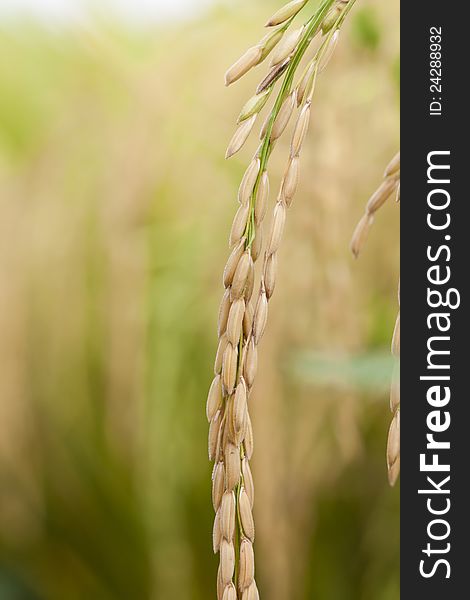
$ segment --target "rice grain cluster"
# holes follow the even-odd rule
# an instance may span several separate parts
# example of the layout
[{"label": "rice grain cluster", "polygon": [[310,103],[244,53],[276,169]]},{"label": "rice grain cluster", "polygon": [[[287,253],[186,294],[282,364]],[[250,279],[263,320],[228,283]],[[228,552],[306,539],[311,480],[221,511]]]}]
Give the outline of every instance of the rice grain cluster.
[{"label": "rice grain cluster", "polygon": [[[375,214],[379,209],[391,196],[395,196],[396,202],[400,202],[400,153],[398,152],[390,162],[385,170],[383,182],[370,198],[366,205],[365,211],[354,232],[351,243],[351,251],[357,259],[362,249],[374,220]],[[396,358],[392,378],[390,397],[390,405],[393,416],[388,435],[386,456],[389,482],[393,486],[397,481],[400,470],[400,383],[399,379],[400,359],[400,312],[398,312],[392,338],[391,349],[392,355]],[[400,302],[400,290],[398,290],[398,305]]]},{"label": "rice grain cluster", "polygon": [[[213,533],[213,549],[220,556],[217,583],[217,600],[258,600],[259,594],[255,578],[254,550],[255,526],[253,517],[254,487],[250,464],[253,451],[253,431],[249,410],[249,401],[257,370],[259,345],[266,329],[269,301],[275,291],[278,257],[288,211],[292,204],[298,184],[300,157],[309,124],[316,79],[333,55],[341,25],[356,0],[324,0],[310,18],[289,30],[290,26],[300,11],[308,4],[308,0],[292,0],[276,12],[267,22],[269,33],[245,52],[225,73],[225,84],[230,85],[270,56],[269,70],[259,83],[253,96],[245,103],[238,117],[236,130],[227,148],[226,157],[230,158],[242,148],[253,130],[260,114],[271,98],[278,81],[279,90],[260,130],[260,144],[243,176],[238,192],[238,207],[232,225],[229,238],[230,253],[223,274],[224,291],[220,305],[218,319],[218,342],[213,379],[207,399],[207,416],[209,423],[209,457],[214,463],[212,478],[212,498],[215,514]],[[270,187],[267,168],[271,153],[295,114],[295,123],[286,167],[273,211],[270,227],[265,235],[263,227],[269,204]],[[320,43],[298,80],[294,81],[301,60],[317,35],[321,37]],[[259,264],[259,286],[255,291],[255,268]]]}]

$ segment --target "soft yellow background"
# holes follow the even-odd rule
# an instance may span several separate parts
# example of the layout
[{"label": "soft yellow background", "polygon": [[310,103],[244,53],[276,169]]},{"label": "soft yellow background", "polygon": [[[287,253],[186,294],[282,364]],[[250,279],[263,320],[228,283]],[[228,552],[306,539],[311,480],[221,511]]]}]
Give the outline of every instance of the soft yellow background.
[{"label": "soft yellow background", "polygon": [[[239,110],[265,71],[265,64],[228,90],[223,85],[224,69],[263,34],[263,23],[279,2],[238,2],[216,7],[186,22],[132,30],[102,13],[87,24],[48,28],[23,20],[0,24],[0,600],[194,600],[214,598],[217,560],[211,549],[210,465],[206,453],[205,402],[216,344],[216,316],[238,183],[256,145],[254,138],[230,163],[222,159]],[[399,208],[392,201],[380,211],[361,260],[352,261],[348,241],[368,197],[381,180],[383,169],[398,147],[398,2],[358,0],[347,22],[334,59],[318,81],[299,192],[289,213],[267,332],[261,345],[259,372],[251,402],[255,436],[254,458],[257,579],[263,600],[393,600],[398,598],[398,491],[387,486],[384,454],[388,423],[389,344],[397,307]],[[279,143],[270,162],[272,203],[287,159],[288,140]]]}]

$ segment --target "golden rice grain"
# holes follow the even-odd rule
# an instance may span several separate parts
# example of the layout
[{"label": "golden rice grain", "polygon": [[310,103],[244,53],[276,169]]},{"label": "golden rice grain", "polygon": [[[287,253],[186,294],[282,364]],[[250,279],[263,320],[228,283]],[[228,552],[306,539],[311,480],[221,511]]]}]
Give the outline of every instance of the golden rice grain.
[{"label": "golden rice grain", "polygon": [[400,313],[398,313],[396,320],[393,334],[392,338],[391,349],[392,354],[397,358],[401,357],[400,356]]},{"label": "golden rice grain", "polygon": [[233,249],[225,265],[223,282],[225,287],[231,285],[235,271],[245,250],[245,240],[243,237]]},{"label": "golden rice grain", "polygon": [[277,202],[274,210],[270,233],[267,244],[267,248],[266,251],[268,256],[276,252],[279,248],[284,228],[286,216],[286,205],[282,202]]},{"label": "golden rice grain", "polygon": [[232,247],[236,244],[242,239],[246,226],[250,210],[249,202],[244,204],[241,204],[234,218],[232,225],[229,241],[230,247]]},{"label": "golden rice grain", "polygon": [[245,310],[245,303],[244,299],[240,298],[232,303],[229,313],[229,316],[227,322],[227,337],[230,343],[235,346],[239,343],[242,330],[242,326],[243,318]]},{"label": "golden rice grain", "polygon": [[206,405],[206,413],[208,422],[211,422],[217,412],[221,408],[222,402],[222,389],[221,378],[218,373],[214,378],[211,384],[208,394]]},{"label": "golden rice grain", "polygon": [[245,289],[252,264],[251,252],[247,249],[241,256],[234,273],[230,293],[231,300],[234,301],[242,297]]},{"label": "golden rice grain", "polygon": [[254,308],[252,302],[248,302],[246,305],[245,312],[243,318],[243,333],[245,340],[250,336],[252,329],[254,313]]},{"label": "golden rice grain", "polygon": [[247,495],[249,499],[251,508],[253,508],[254,502],[254,483],[252,474],[248,459],[243,457],[242,464],[242,470],[243,484],[245,488]]},{"label": "golden rice grain", "polygon": [[245,104],[242,109],[237,119],[237,123],[240,123],[252,117],[260,112],[266,103],[268,99],[270,94],[270,90],[266,90],[258,94],[256,94],[249,99]]},{"label": "golden rice grain", "polygon": [[257,87],[256,92],[257,94],[261,93],[271,87],[282,75],[288,67],[291,58],[287,58],[287,59],[271,68],[266,77],[264,77]]},{"label": "golden rice grain", "polygon": [[267,299],[269,300],[274,292],[276,280],[277,268],[277,253],[274,253],[267,257],[264,268],[263,279],[264,284],[266,292]]},{"label": "golden rice grain", "polygon": [[213,527],[213,532],[212,536],[213,542],[213,550],[215,555],[219,551],[222,538],[220,526],[220,510],[217,510],[214,520]]},{"label": "golden rice grain", "polygon": [[209,426],[208,443],[208,448],[209,460],[213,460],[216,454],[217,443],[222,415],[221,411],[219,409],[211,421]]},{"label": "golden rice grain", "polygon": [[400,409],[397,409],[389,429],[387,448],[387,462],[389,477],[389,481],[391,485],[394,485],[398,477],[400,468]]},{"label": "golden rice grain", "polygon": [[221,542],[220,547],[220,566],[221,580],[224,586],[230,583],[232,579],[234,574],[235,562],[235,552],[233,542],[229,541],[224,538]]},{"label": "golden rice grain", "polygon": [[264,60],[272,51],[280,41],[285,33],[284,28],[279,28],[279,29],[272,31],[265,35],[262,39],[258,44],[262,51],[260,62]]},{"label": "golden rice grain", "polygon": [[254,340],[251,340],[248,345],[247,349],[246,358],[244,366],[244,378],[248,387],[251,388],[254,382],[255,377],[256,377],[258,361],[258,352],[257,347]]},{"label": "golden rice grain", "polygon": [[227,416],[227,406],[228,402],[225,402],[225,408],[221,422],[220,426],[219,433],[217,440],[216,453],[215,459],[222,461],[224,460],[224,450],[226,446],[227,442],[229,438],[228,431]]},{"label": "golden rice grain", "polygon": [[394,179],[385,179],[371,197],[368,202],[366,206],[366,211],[370,214],[374,214],[385,202],[391,195],[395,191],[397,183]]},{"label": "golden rice grain", "polygon": [[239,188],[238,197],[240,204],[247,204],[252,194],[258,177],[260,166],[260,162],[259,158],[255,157],[247,168],[243,177]]},{"label": "golden rice grain", "polygon": [[334,6],[327,14],[324,19],[322,23],[321,30],[323,35],[325,35],[337,24],[337,20],[341,13],[341,10],[339,6]]},{"label": "golden rice grain", "polygon": [[254,210],[254,214],[255,224],[258,228],[263,221],[266,214],[268,204],[269,192],[269,178],[266,170],[261,174],[259,183],[255,200]]},{"label": "golden rice grain", "polygon": [[247,278],[244,293],[244,297],[246,304],[250,301],[253,293],[255,281],[255,271],[253,261],[252,259],[250,262],[250,267]]},{"label": "golden rice grain", "polygon": [[253,543],[255,535],[255,530],[253,517],[251,507],[251,503],[245,490],[243,486],[242,488],[241,486],[239,496],[239,513],[243,531],[246,537]]},{"label": "golden rice grain", "polygon": [[231,304],[230,295],[230,288],[226,288],[219,307],[218,320],[218,337],[222,336],[226,330],[227,322]]},{"label": "golden rice grain", "polygon": [[392,159],[387,166],[384,173],[384,178],[386,178],[397,173],[400,169],[400,151],[397,152],[397,153]]},{"label": "golden rice grain", "polygon": [[312,84],[315,78],[316,68],[317,64],[315,58],[308,63],[308,64],[297,86],[297,106],[301,105],[304,99],[308,97],[311,91]]},{"label": "golden rice grain", "polygon": [[247,539],[242,539],[240,546],[239,568],[238,577],[238,589],[242,591],[250,586],[254,580],[255,567],[253,547],[252,542]]},{"label": "golden rice grain", "polygon": [[282,134],[287,126],[293,111],[296,104],[296,91],[294,90],[284,101],[274,122],[273,125],[270,138],[272,142],[278,139]]},{"label": "golden rice grain", "polygon": [[219,341],[214,364],[214,374],[220,374],[222,370],[223,357],[225,352],[226,347],[228,343],[227,337],[225,333],[220,337]]},{"label": "golden rice grain", "polygon": [[236,589],[233,583],[231,581],[225,588],[223,592],[222,599],[223,600],[237,600],[237,596]]},{"label": "golden rice grain", "polygon": [[269,27],[281,24],[293,17],[301,10],[308,0],[292,0],[286,4],[275,12],[266,23],[266,27]]},{"label": "golden rice grain", "polygon": [[247,588],[243,591],[242,595],[241,600],[259,600],[259,593],[255,582],[253,580],[253,583]]},{"label": "golden rice grain", "polygon": [[239,79],[260,62],[262,55],[262,48],[255,46],[248,49],[227,71],[225,75],[225,85],[229,85]]},{"label": "golden rice grain", "polygon": [[226,393],[230,395],[233,391],[235,383],[237,368],[238,351],[236,346],[228,342],[223,356],[222,367],[222,382]]},{"label": "golden rice grain", "polygon": [[243,439],[246,426],[247,404],[247,389],[243,377],[241,377],[236,389],[233,401],[232,423],[235,434],[239,440],[240,444]]},{"label": "golden rice grain", "polygon": [[356,227],[352,238],[350,247],[353,255],[357,258],[367,238],[372,224],[374,219],[372,215],[364,214]]},{"label": "golden rice grain", "polygon": [[240,453],[239,448],[229,441],[226,445],[224,455],[225,459],[226,481],[226,490],[233,491],[240,481],[241,471]]},{"label": "golden rice grain", "polygon": [[320,60],[318,68],[318,72],[321,73],[326,67],[332,58],[333,54],[338,42],[340,32],[338,28],[333,34],[330,40],[328,41],[327,46]]},{"label": "golden rice grain", "polygon": [[287,207],[291,206],[297,188],[299,177],[299,166],[300,160],[298,156],[290,159],[289,164],[283,179],[282,188],[282,193]]},{"label": "golden rice grain", "polygon": [[236,503],[234,491],[228,491],[223,494],[220,506],[220,528],[222,536],[230,542],[233,538],[235,529],[236,509]]},{"label": "golden rice grain", "polygon": [[256,261],[260,255],[262,250],[263,240],[263,229],[261,225],[256,228],[256,232],[255,237],[252,243],[251,251],[252,261]]},{"label": "golden rice grain", "polygon": [[253,454],[254,446],[253,430],[251,420],[249,413],[247,413],[247,419],[246,434],[244,439],[243,444],[247,458],[251,460]]},{"label": "golden rice grain", "polygon": [[281,63],[294,51],[297,46],[304,31],[304,27],[302,26],[284,35],[283,39],[280,42],[272,53],[271,64],[273,66]]},{"label": "golden rice grain", "polygon": [[225,158],[227,159],[231,157],[235,154],[242,148],[246,141],[249,135],[252,130],[258,114],[254,114],[248,118],[240,123],[230,141],[226,151]]},{"label": "golden rice grain", "polygon": [[213,481],[212,490],[212,499],[214,510],[217,511],[220,505],[224,491],[225,483],[225,473],[224,466],[223,462],[220,461],[216,463],[215,468],[213,474],[212,483]]},{"label": "golden rice grain", "polygon": [[297,120],[294,131],[291,143],[290,158],[298,157],[301,151],[304,140],[307,134],[310,116],[311,106],[310,102],[307,102],[303,107]]},{"label": "golden rice grain", "polygon": [[394,366],[391,384],[390,395],[390,408],[392,413],[395,413],[396,409],[400,407],[400,365],[399,361],[396,361]]},{"label": "golden rice grain", "polygon": [[218,568],[217,575],[217,600],[222,600],[223,595],[225,587],[222,581],[221,574],[221,570],[220,563]]},{"label": "golden rice grain", "polygon": [[267,321],[268,309],[268,303],[266,294],[264,290],[261,290],[256,306],[253,324],[253,334],[255,343],[258,344],[265,330],[266,325]]}]

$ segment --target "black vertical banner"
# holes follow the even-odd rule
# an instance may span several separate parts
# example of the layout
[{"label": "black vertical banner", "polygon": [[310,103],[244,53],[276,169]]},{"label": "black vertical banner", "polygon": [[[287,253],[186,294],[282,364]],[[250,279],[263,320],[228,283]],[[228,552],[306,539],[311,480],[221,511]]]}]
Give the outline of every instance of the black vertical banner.
[{"label": "black vertical banner", "polygon": [[401,279],[402,342],[401,347],[401,393],[403,412],[401,432],[401,600],[470,597],[468,582],[470,578],[470,397],[467,384],[470,377],[470,306],[468,302],[470,270],[469,186],[464,179],[470,175],[467,110],[467,42],[470,38],[459,4],[430,0],[426,2],[402,2],[401,30]]}]

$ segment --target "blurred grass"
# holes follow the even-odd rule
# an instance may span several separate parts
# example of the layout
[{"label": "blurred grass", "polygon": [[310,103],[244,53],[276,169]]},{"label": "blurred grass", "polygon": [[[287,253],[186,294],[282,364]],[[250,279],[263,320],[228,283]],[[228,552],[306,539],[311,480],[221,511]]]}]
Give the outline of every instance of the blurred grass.
[{"label": "blurred grass", "polygon": [[311,351],[309,352],[298,352],[290,358],[290,370],[294,376],[302,380],[318,385],[325,385],[347,389],[356,388],[363,392],[368,391],[377,394],[386,392],[390,385],[390,379],[394,361],[390,353],[385,351],[356,356],[342,356],[338,354],[330,355]]},{"label": "blurred grass", "polygon": [[[254,144],[228,164],[222,158],[239,108],[256,82],[257,72],[227,91],[222,84],[223,69],[260,34],[260,25],[276,3],[221,5],[197,20],[137,34],[110,21],[96,21],[87,28],[50,31],[28,22],[0,27],[0,402],[0,600],[203,599],[213,595],[217,560],[211,553],[210,467],[205,452],[207,428],[203,411],[216,341],[214,329],[235,190]],[[398,141],[397,87],[396,83],[398,12],[394,4],[367,0],[351,20],[332,63],[318,85],[310,137],[303,159],[301,188],[290,215],[281,256],[278,288],[270,307],[269,329],[261,350],[260,374],[251,403],[257,444],[253,466],[256,483],[257,575],[263,596],[272,600],[311,598],[351,600],[387,600],[398,597],[398,492],[385,484],[384,449],[389,417],[386,386],[370,387],[385,376],[389,341],[396,309],[398,210],[390,204],[378,217],[363,257],[355,264],[348,255],[349,236]],[[272,188],[278,185],[286,154],[285,141],[272,156]],[[294,367],[306,376],[293,378],[287,367],[294,356]],[[377,357],[349,364],[341,356]]]}]

